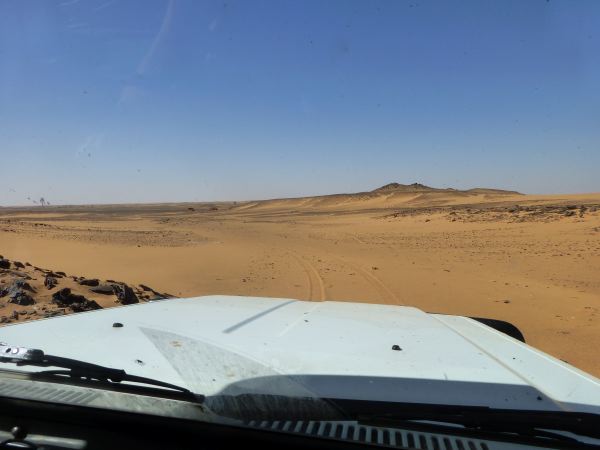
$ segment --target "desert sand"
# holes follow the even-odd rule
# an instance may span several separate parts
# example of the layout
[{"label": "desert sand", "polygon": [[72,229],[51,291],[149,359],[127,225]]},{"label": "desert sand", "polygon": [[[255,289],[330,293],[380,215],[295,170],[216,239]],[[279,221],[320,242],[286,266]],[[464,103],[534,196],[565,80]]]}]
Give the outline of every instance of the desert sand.
[{"label": "desert sand", "polygon": [[[12,302],[8,295],[0,299],[0,320],[5,323],[49,317],[53,315],[128,303],[123,286],[130,286],[137,301],[171,296],[185,297],[218,294],[283,297],[316,301],[332,300],[409,305],[431,312],[501,319],[519,326],[529,344],[596,376],[600,376],[600,194],[534,196],[489,189],[462,191],[392,184],[371,192],[291,199],[228,203],[0,208],[0,254],[11,263],[0,271],[0,289],[12,286],[19,277],[27,280],[27,291],[35,303],[22,305]],[[88,303],[61,303],[54,294],[67,287],[74,296],[83,295]],[[121,286],[101,294],[91,291],[96,278],[101,286]],[[51,276],[57,283],[49,289],[43,284]]]}]

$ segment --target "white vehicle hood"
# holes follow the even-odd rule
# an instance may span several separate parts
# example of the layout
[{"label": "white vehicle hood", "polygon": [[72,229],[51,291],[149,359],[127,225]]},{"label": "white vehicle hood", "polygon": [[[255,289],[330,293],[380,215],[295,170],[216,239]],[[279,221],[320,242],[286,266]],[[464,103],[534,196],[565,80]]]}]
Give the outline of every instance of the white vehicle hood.
[{"label": "white vehicle hood", "polygon": [[[311,302],[281,299],[225,296],[209,296],[185,299],[173,299],[72,315],[0,327],[0,341],[16,346],[38,348],[49,354],[78,359],[124,370],[131,374],[148,377],[187,387],[194,392],[210,396],[256,393],[381,401],[487,406],[496,408],[574,411],[600,413],[600,380],[472,319],[456,316],[429,314],[410,307],[340,302]],[[40,368],[21,367],[33,371]]]}]

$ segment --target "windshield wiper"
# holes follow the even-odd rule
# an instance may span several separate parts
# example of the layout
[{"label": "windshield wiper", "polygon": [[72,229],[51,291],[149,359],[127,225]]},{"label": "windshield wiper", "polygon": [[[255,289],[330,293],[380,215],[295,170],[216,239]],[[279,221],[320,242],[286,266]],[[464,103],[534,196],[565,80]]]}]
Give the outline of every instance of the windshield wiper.
[{"label": "windshield wiper", "polygon": [[41,349],[33,349],[9,345],[5,343],[0,343],[0,362],[16,364],[18,366],[55,367],[68,370],[47,370],[34,373],[46,376],[60,376],[82,381],[97,381],[111,383],[129,382],[146,385],[161,387],[193,396],[197,401],[202,401],[204,397],[194,393],[183,387],[149,378],[127,374],[124,370],[107,367],[79,360],[45,354]]},{"label": "windshield wiper", "polygon": [[458,425],[471,430],[517,434],[522,436],[541,437],[566,441],[574,441],[574,439],[560,433],[565,432],[596,439],[600,439],[599,418],[598,414],[555,411],[523,410],[506,410],[481,407],[416,404],[405,404],[371,405],[370,411],[365,411],[365,405],[360,405],[353,401],[345,402],[337,402],[341,408],[354,419],[362,423],[376,425],[407,423],[417,423],[426,425],[453,426]]}]

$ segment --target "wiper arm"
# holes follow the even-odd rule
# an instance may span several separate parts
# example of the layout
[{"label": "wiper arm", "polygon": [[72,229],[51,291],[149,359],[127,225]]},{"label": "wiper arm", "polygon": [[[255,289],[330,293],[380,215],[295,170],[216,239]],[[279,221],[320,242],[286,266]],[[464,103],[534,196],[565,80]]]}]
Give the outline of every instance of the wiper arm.
[{"label": "wiper arm", "polygon": [[406,422],[434,422],[440,424],[460,425],[468,429],[513,433],[524,435],[531,435],[570,439],[559,432],[567,432],[582,436],[600,439],[599,418],[598,414],[555,411],[523,410],[506,410],[483,407],[457,406],[426,404],[395,404],[371,402],[367,405],[353,401],[336,402],[350,417],[363,423],[376,424]]},{"label": "wiper arm", "polygon": [[[488,424],[483,423],[479,424],[472,422],[464,423],[458,420],[449,420],[444,418],[438,419],[403,419],[391,421],[387,418],[383,420],[376,418],[357,420],[360,424],[379,426],[393,426],[391,427],[416,425],[423,426],[427,428],[444,429],[457,430],[456,425],[462,426],[459,430],[489,433],[493,434],[498,433],[521,436],[527,438],[538,438],[574,444],[582,444],[582,441],[573,437],[560,433],[567,431],[546,426],[537,426],[510,424],[506,423]],[[580,431],[576,432],[568,431],[576,436],[595,438],[589,433]]]},{"label": "wiper arm", "polygon": [[129,382],[160,387],[192,395],[198,400],[203,400],[203,396],[195,394],[183,387],[157,380],[149,378],[127,374],[125,370],[107,367],[79,360],[45,354],[42,350],[11,346],[5,343],[0,343],[0,362],[5,363],[11,363],[21,366],[53,367],[62,368],[68,370],[51,370],[40,372],[45,375],[50,375],[67,376],[74,379],[83,380],[93,380],[114,383]]}]

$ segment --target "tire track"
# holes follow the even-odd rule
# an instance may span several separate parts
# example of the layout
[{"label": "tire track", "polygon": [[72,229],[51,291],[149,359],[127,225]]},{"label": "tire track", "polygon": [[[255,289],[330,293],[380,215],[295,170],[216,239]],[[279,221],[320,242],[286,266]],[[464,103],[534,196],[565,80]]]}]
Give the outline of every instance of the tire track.
[{"label": "tire track", "polygon": [[325,301],[327,296],[325,286],[322,278],[313,264],[308,261],[296,252],[291,252],[291,254],[302,268],[307,278],[309,290],[308,300],[314,300]]},{"label": "tire track", "polygon": [[404,305],[404,303],[400,301],[394,292],[379,278],[356,264],[341,259],[341,258],[335,257],[342,265],[345,265],[351,268],[356,272],[362,275],[362,276],[379,294],[383,301],[387,304]]}]

